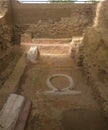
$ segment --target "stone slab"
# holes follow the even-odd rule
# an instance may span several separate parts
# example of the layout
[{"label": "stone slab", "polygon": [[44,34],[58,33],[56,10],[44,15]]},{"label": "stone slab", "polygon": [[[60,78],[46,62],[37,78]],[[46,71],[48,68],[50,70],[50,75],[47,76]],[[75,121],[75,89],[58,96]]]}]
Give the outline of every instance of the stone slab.
[{"label": "stone slab", "polygon": [[22,96],[15,94],[10,94],[10,95],[7,100],[7,101],[4,105],[0,113],[0,130],[14,130],[14,129],[16,125],[16,123],[19,117],[19,115],[24,104],[25,98]]},{"label": "stone slab", "polygon": [[21,45],[22,49],[25,53],[29,51],[30,47],[33,46],[35,47],[37,44],[40,54],[65,54],[69,53],[70,49],[70,43],[58,44],[47,44],[41,43],[43,44],[38,44],[28,43],[30,44],[25,43]]}]

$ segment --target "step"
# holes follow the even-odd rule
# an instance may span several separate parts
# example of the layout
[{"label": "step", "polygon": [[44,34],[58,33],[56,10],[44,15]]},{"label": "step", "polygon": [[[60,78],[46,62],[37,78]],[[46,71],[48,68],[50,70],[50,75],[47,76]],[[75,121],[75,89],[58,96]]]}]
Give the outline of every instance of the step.
[{"label": "step", "polygon": [[40,54],[65,54],[69,53],[70,49],[70,43],[66,43],[60,44],[62,43],[50,44],[45,43],[47,44],[42,43],[38,44],[30,43],[21,43],[21,48],[22,46],[23,51],[27,53],[29,51],[30,47],[37,46],[40,52]]}]

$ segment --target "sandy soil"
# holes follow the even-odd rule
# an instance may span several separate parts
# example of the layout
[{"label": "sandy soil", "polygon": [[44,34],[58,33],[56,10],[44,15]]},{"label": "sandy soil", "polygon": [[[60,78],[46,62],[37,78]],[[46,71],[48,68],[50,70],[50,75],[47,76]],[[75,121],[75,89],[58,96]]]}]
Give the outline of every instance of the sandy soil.
[{"label": "sandy soil", "polygon": [[[63,55],[41,55],[40,60],[38,64],[28,64],[27,70],[23,78],[23,80],[21,84],[19,89],[19,93],[25,96],[31,100],[33,104],[32,109],[29,120],[27,125],[26,130],[107,130],[108,126],[106,121],[102,114],[100,109],[94,97],[93,96],[90,85],[88,85],[87,81],[84,75],[79,68],[76,67],[69,55],[61,56]],[[46,81],[48,77],[56,73],[61,73],[66,74],[72,77],[75,85],[75,90],[78,90],[82,92],[80,95],[75,96],[69,95],[62,96],[56,95],[58,96],[52,95],[44,95],[44,92],[49,89],[47,85],[46,86]],[[59,86],[59,84],[61,88],[67,86],[68,82],[62,78],[57,78],[53,80],[53,84]]]}]

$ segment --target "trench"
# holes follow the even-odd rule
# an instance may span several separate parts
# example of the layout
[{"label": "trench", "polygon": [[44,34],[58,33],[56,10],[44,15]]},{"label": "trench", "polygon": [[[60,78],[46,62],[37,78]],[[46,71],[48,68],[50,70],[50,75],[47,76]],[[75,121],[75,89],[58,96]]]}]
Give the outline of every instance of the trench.
[{"label": "trench", "polygon": [[[90,84],[87,80],[86,77],[80,67],[77,66],[72,58],[69,53],[61,54],[51,54],[51,53],[46,55],[42,53],[38,62],[35,64],[28,63],[27,66],[26,70],[24,74],[18,90],[18,93],[26,97],[32,101],[32,107],[29,119],[25,130],[107,130],[108,128],[107,121],[103,114],[99,105],[97,102],[95,95]],[[75,90],[77,91],[81,91],[81,93],[77,95],[59,95],[55,94],[51,95],[44,94],[45,91],[49,90],[49,88],[46,83],[48,77],[58,73],[64,74],[70,76],[73,80],[75,86]],[[66,78],[62,77],[57,77],[52,80],[52,84],[56,86],[57,88],[62,89],[69,85],[68,81]]]},{"label": "trench", "polygon": [[[39,49],[41,53],[39,61],[35,64],[27,63],[26,71],[23,71],[26,65],[23,63],[23,59],[25,62],[27,59],[23,57],[20,61],[22,63],[20,64],[16,65],[17,60],[21,56],[19,55],[15,59],[14,64],[7,64],[14,59],[12,57],[8,59],[8,55],[6,53],[6,59],[4,59],[3,64],[0,63],[1,67],[0,72],[3,72],[2,76],[0,76],[0,80],[3,82],[0,82],[0,109],[1,109],[7,98],[10,93],[14,92],[14,86],[18,84],[14,82],[13,84],[10,82],[11,85],[7,84],[3,88],[1,84],[5,84],[4,82],[11,77],[12,68],[15,68],[15,64],[20,70],[18,72],[16,68],[16,74],[13,80],[17,81],[17,74],[18,76],[22,68],[23,75],[21,77],[21,81],[16,92],[17,93],[24,96],[32,101],[32,106],[30,115],[25,130],[108,130],[108,122],[104,115],[100,105],[97,101],[98,97],[97,93],[93,91],[91,83],[87,80],[86,76],[83,72],[80,67],[75,64],[76,57],[75,53],[79,50],[76,48],[77,44],[73,45],[72,51],[70,55],[68,42],[64,43],[64,40],[60,41],[56,39],[56,42],[51,39],[45,43],[45,40],[38,40],[33,42],[38,42]],[[74,85],[74,89],[68,91],[73,91],[73,90],[81,92],[81,93],[73,95],[68,93],[64,94],[61,90],[65,89],[69,84],[68,80],[65,78],[60,76],[52,79],[52,84],[56,87],[58,91],[51,94],[46,94],[45,92],[50,90],[46,83],[47,79],[51,76],[56,74],[67,75],[72,78]],[[97,7],[96,16],[93,27],[97,27],[99,24],[99,18],[101,3],[99,3]],[[0,18],[2,18],[7,10],[8,9],[4,9],[0,14]],[[26,46],[26,43],[24,46],[23,51],[27,51],[31,45]],[[40,48],[40,44],[43,43],[43,44]],[[104,93],[105,98],[108,98]],[[63,36],[65,31],[63,29]],[[68,33],[64,35],[68,36]],[[51,48],[53,43],[53,49]],[[7,65],[9,67],[6,69]],[[103,78],[102,75],[99,76]],[[5,68],[6,72],[4,73]],[[50,43],[52,40],[52,44]],[[55,32],[55,27],[54,30]],[[73,29],[68,29],[71,30]],[[6,75],[6,80],[5,78]],[[103,90],[104,92],[104,87]],[[104,100],[100,101],[101,102]],[[104,102],[103,103],[105,106]]]}]

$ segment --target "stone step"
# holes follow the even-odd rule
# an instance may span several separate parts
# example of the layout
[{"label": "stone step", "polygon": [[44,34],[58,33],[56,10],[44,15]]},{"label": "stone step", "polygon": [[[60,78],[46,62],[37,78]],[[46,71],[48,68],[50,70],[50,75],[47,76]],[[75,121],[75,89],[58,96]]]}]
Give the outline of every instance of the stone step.
[{"label": "stone step", "polygon": [[72,38],[59,38],[53,39],[55,38],[51,39],[53,38],[49,39],[51,38],[37,38],[35,39],[36,38],[32,39],[32,43],[33,42],[37,44],[38,43],[42,44],[40,43],[49,44],[53,44],[60,43],[58,44],[70,43],[72,40]]},{"label": "stone step", "polygon": [[56,44],[58,43],[54,44],[47,44],[41,43],[43,44],[39,43],[41,44],[28,43],[25,43],[21,44],[21,45],[24,52],[29,52],[27,51],[31,48],[29,47],[37,46],[40,52],[40,54],[65,54],[69,53],[70,49],[70,43],[58,44],[60,43]]}]

